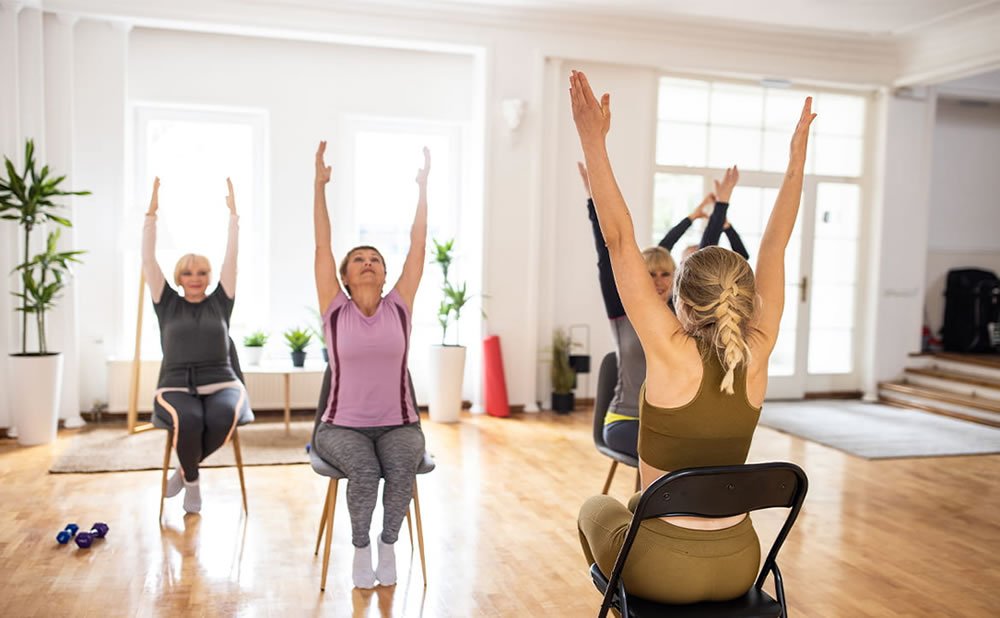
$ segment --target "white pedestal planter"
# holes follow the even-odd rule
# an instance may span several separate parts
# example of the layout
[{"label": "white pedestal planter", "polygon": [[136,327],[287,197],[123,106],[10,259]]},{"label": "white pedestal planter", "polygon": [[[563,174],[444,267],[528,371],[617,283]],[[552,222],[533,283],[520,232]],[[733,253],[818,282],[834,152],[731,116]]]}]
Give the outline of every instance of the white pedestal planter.
[{"label": "white pedestal planter", "polygon": [[432,422],[449,423],[458,422],[462,403],[462,389],[466,351],[466,347],[458,346],[431,346],[429,358],[429,415]]},{"label": "white pedestal planter", "polygon": [[249,366],[258,366],[260,363],[264,349],[262,345],[255,347],[243,347],[243,352],[241,358],[241,360]]},{"label": "white pedestal planter", "polygon": [[44,356],[9,356],[10,385],[9,402],[18,435],[18,444],[25,446],[46,444],[55,440],[58,426],[59,408],[62,380],[63,354],[52,354]]}]

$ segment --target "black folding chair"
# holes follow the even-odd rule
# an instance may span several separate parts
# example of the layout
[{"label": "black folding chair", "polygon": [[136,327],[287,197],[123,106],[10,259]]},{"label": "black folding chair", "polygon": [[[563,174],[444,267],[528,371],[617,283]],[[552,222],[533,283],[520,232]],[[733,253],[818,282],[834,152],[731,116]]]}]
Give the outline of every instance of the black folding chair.
[{"label": "black folding chair", "polygon": [[621,463],[636,469],[636,491],[639,491],[638,458],[611,448],[605,441],[603,434],[605,416],[613,395],[617,380],[617,354],[612,352],[605,355],[600,366],[598,377],[593,420],[593,440],[598,451],[612,459],[612,463],[601,493],[608,494],[617,466]]},{"label": "black folding chair", "polygon": [[[605,596],[598,617],[604,618],[612,606],[618,609],[623,617],[633,618],[655,616],[686,617],[787,617],[787,610],[781,573],[776,562],[776,556],[796,519],[806,495],[808,483],[805,473],[795,464],[782,462],[749,465],[691,468],[674,471],[658,479],[643,492],[609,579],[605,576],[596,564],[591,565],[591,576],[596,586]],[[674,605],[657,603],[629,594],[621,579],[621,574],[641,523],[645,519],[668,516],[730,517],[767,508],[789,508],[788,515],[768,554],[754,585],[741,597],[729,601]],[[772,598],[762,588],[769,573],[773,574],[777,599]]]}]

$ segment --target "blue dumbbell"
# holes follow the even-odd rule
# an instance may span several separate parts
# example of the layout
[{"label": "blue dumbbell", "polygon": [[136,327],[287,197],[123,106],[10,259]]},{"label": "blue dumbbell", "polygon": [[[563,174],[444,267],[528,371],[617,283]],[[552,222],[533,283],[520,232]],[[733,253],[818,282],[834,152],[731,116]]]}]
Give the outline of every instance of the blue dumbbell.
[{"label": "blue dumbbell", "polygon": [[57,534],[56,540],[60,544],[67,544],[75,535],[79,529],[78,525],[74,523],[71,523],[66,525],[65,529]]},{"label": "blue dumbbell", "polygon": [[94,524],[89,532],[81,532],[76,536],[75,541],[78,546],[83,549],[90,547],[95,538],[103,538],[107,535],[109,528],[106,524],[98,522]]}]

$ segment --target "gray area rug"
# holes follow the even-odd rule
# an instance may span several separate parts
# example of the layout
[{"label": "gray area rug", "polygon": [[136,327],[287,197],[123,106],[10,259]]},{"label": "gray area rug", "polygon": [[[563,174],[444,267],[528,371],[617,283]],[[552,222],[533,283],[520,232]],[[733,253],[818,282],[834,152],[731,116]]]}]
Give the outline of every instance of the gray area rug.
[{"label": "gray area rug", "polygon": [[[82,473],[161,469],[167,433],[163,430],[152,430],[129,436],[122,425],[111,428],[96,428],[83,430],[57,455],[49,471],[53,473]],[[244,466],[309,463],[305,447],[311,438],[313,423],[308,421],[292,422],[290,434],[286,434],[284,422],[272,423],[257,422],[238,428]],[[202,463],[202,467],[215,467],[236,466],[232,444],[227,444],[213,454]],[[171,457],[171,468],[177,465],[175,452]]]},{"label": "gray area rug", "polygon": [[765,402],[759,424],[867,459],[879,459],[971,455],[1000,453],[1000,429],[924,412],[856,401],[800,401],[796,402]]}]

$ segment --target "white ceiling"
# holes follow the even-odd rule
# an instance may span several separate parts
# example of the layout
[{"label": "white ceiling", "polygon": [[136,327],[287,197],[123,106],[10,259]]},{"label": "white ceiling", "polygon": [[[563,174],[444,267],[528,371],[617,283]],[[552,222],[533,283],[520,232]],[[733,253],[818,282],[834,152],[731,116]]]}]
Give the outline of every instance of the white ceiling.
[{"label": "white ceiling", "polygon": [[740,23],[751,26],[822,30],[833,32],[879,36],[908,34],[933,25],[944,20],[958,17],[966,12],[991,5],[1000,5],[1000,0],[435,0],[419,0],[426,4],[442,8],[448,5],[477,8],[537,10],[566,13],[578,12],[589,15],[600,14],[634,18],[661,19],[677,18],[722,20],[729,24]]}]

